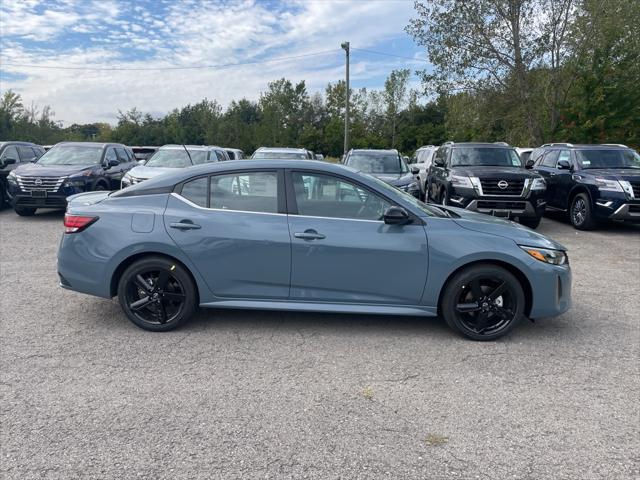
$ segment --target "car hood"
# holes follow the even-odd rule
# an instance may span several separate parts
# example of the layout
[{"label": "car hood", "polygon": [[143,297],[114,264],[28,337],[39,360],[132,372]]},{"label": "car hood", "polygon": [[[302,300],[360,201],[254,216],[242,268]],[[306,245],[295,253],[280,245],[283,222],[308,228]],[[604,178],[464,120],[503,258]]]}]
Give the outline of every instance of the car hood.
[{"label": "car hood", "polygon": [[149,167],[140,165],[134,167],[128,172],[131,176],[142,179],[147,179],[152,178],[165,173],[174,172],[177,170],[180,170],[180,168],[156,167]]},{"label": "car hood", "polygon": [[92,170],[98,166],[96,165],[41,165],[37,163],[30,163],[21,165],[14,169],[16,175],[48,177],[57,177],[74,175],[83,173],[84,172]]},{"label": "car hood", "polygon": [[613,180],[640,181],[640,169],[585,169],[577,173],[580,174],[586,174]]},{"label": "car hood", "polygon": [[463,209],[449,207],[445,208],[452,211],[460,217],[454,219],[455,223],[468,230],[509,238],[518,244],[522,245],[560,250],[568,250],[563,245],[558,242],[519,224],[513,221],[507,220],[489,215],[473,212]]},{"label": "car hood", "polygon": [[482,177],[494,177],[498,176],[506,179],[511,178],[539,178],[538,174],[530,170],[519,167],[482,166],[461,166],[459,167],[452,167],[452,174],[464,176],[484,178]]},{"label": "car hood", "polygon": [[369,173],[369,175],[373,176],[391,185],[396,186],[406,185],[410,183],[415,180],[414,176],[409,172],[405,173],[392,174],[376,173]]}]

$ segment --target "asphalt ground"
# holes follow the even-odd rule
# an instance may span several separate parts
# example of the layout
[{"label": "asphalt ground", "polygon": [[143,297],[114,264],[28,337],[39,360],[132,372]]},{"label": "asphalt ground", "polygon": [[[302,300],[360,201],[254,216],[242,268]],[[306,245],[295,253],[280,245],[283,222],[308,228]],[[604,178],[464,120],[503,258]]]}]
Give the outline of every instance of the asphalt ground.
[{"label": "asphalt ground", "polygon": [[559,218],[545,219],[538,230],[567,245],[574,274],[573,309],[561,317],[523,324],[508,337],[492,343],[478,343],[459,338],[439,319],[245,311],[206,310],[179,331],[156,335],[137,328],[124,317],[116,301],[93,298],[58,288],[55,269],[56,253],[62,230],[62,213],[47,212],[23,219],[7,209],[0,212],[0,479],[55,478],[254,478],[589,479],[628,479],[640,477],[640,227],[614,225],[595,232],[578,232]]}]

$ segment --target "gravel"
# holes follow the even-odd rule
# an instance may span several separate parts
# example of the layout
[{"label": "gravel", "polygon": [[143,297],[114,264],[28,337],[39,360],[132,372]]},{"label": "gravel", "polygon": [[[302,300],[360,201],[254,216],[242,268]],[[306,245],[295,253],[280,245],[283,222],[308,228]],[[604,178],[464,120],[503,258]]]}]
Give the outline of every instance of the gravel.
[{"label": "gravel", "polygon": [[490,344],[460,339],[439,319],[245,311],[206,310],[179,331],[162,334],[146,333],[127,321],[116,302],[69,292],[57,287],[55,257],[62,229],[60,212],[46,212],[25,219],[6,209],[0,212],[0,477],[8,479],[53,478],[349,478],[628,479],[640,476],[640,331],[640,227],[619,224],[593,232],[577,232],[560,218],[545,218],[539,230],[567,245],[574,273],[573,308],[562,317],[524,323],[508,337]]}]

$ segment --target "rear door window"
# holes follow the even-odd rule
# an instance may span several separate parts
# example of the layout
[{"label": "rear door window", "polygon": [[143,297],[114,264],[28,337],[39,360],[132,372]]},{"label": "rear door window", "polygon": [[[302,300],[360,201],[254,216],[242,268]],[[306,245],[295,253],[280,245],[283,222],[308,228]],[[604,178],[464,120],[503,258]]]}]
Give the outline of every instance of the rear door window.
[{"label": "rear door window", "polygon": [[278,184],[276,172],[244,172],[212,176],[211,181],[209,203],[210,208],[250,212],[273,213],[278,213]]},{"label": "rear door window", "polygon": [[190,181],[184,184],[181,191],[181,195],[188,200],[197,205],[203,207],[207,207],[208,187],[209,177],[202,177]]}]

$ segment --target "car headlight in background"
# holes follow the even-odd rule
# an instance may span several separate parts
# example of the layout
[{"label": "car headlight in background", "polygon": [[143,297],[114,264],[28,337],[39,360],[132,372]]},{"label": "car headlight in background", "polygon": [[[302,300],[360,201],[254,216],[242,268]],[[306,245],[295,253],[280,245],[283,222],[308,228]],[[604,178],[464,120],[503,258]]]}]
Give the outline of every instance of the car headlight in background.
[{"label": "car headlight in background", "polygon": [[547,249],[535,247],[525,246],[519,246],[531,256],[536,259],[543,262],[555,265],[564,265],[568,263],[568,257],[566,252],[559,250]]},{"label": "car headlight in background", "polygon": [[8,174],[7,179],[8,182],[13,184],[17,184],[17,176],[16,174],[13,170]]},{"label": "car headlight in background", "polygon": [[546,190],[546,183],[544,179],[540,178],[534,178],[531,185],[530,190]]},{"label": "car headlight in background", "polygon": [[470,188],[474,188],[474,186],[470,178],[466,176],[451,175],[450,179],[453,186],[458,187]]},{"label": "car headlight in background", "polygon": [[612,180],[606,179],[599,177],[595,177],[595,183],[599,190],[602,191],[623,192],[623,188],[617,180]]}]

